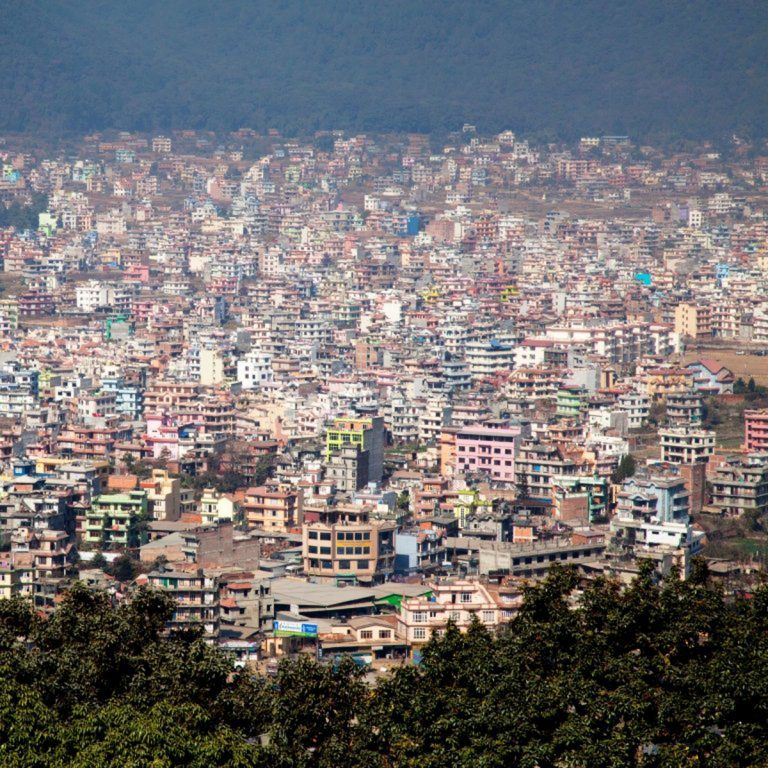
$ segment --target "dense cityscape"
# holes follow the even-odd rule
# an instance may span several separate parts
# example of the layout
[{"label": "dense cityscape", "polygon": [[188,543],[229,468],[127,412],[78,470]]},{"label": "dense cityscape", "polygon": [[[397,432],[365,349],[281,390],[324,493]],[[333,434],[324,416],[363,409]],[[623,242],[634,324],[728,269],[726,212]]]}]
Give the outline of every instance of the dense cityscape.
[{"label": "dense cityscape", "polygon": [[[768,542],[768,145],[734,136],[726,142],[655,148],[621,135],[587,136],[571,144],[537,144],[508,131],[486,136],[467,123],[440,141],[427,135],[320,132],[304,140],[245,129],[226,134],[186,130],[155,134],[107,131],[50,143],[11,133],[1,137],[0,284],[0,597],[9,599],[0,622],[9,649],[35,625],[46,643],[74,642],[73,625],[116,627],[115,644],[143,643],[113,617],[149,610],[146,647],[178,638],[253,680],[281,679],[298,699],[268,706],[297,707],[301,686],[341,686],[325,705],[364,718],[333,697],[371,687],[395,697],[388,681],[420,668],[427,679],[455,643],[522,643],[538,600],[555,589],[571,617],[586,609],[581,596],[609,592],[614,601],[635,601],[639,587],[699,600],[702,587],[728,610],[762,594]],[[499,764],[437,751],[389,763],[340,721],[328,732],[346,747],[279,733],[262,718],[256,728],[287,748],[280,765],[612,765],[628,762],[553,762],[540,750],[528,758],[499,750]],[[251,756],[175,758],[161,765],[258,765],[277,758],[263,737]],[[684,765],[663,752],[656,733],[641,765]],[[756,764],[756,757],[718,756],[702,746],[712,765]],[[567,635],[569,619],[557,612],[544,625]],[[22,759],[13,752],[4,765],[71,764]],[[79,765],[113,765],[94,753]],[[423,690],[446,695],[433,680]]]}]

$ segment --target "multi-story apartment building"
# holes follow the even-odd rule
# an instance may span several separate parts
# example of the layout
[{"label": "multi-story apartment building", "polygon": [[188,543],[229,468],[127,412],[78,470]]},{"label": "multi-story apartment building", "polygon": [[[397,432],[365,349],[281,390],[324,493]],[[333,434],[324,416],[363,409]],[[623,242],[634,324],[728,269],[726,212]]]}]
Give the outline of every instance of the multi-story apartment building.
[{"label": "multi-story apartment building", "polygon": [[455,432],[455,471],[462,473],[476,473],[486,475],[494,482],[510,484],[516,481],[516,470],[515,463],[519,442],[524,435],[524,425],[514,425],[504,422],[488,422],[461,428]]},{"label": "multi-story apartment building", "polygon": [[663,365],[645,370],[645,383],[648,395],[653,401],[665,401],[667,396],[689,392],[692,387],[693,372],[686,368],[678,368],[673,366]]},{"label": "multi-story apartment building", "polygon": [[445,552],[443,531],[426,524],[412,528],[400,529],[397,534],[396,545],[395,572],[407,574],[426,572],[441,566],[445,556]]},{"label": "multi-story apartment building", "polygon": [[380,482],[383,474],[384,442],[384,419],[380,417],[362,418],[363,419],[336,418],[326,432],[326,446],[325,455],[326,461],[330,460],[332,454],[347,446],[357,447],[360,454],[360,460],[366,464],[367,470],[367,482]]},{"label": "multi-story apartment building", "polygon": [[114,410],[117,415],[132,420],[137,420],[141,418],[143,414],[144,398],[143,389],[140,385],[129,384],[119,377],[108,378],[102,379],[102,388],[104,392],[109,392],[114,393],[115,399]]},{"label": "multi-story apartment building", "polygon": [[130,431],[120,426],[90,427],[69,426],[64,428],[58,438],[58,450],[63,455],[78,460],[94,460],[107,459],[115,453],[115,443],[129,439]]},{"label": "multi-story apartment building", "polygon": [[200,499],[200,513],[203,525],[218,524],[222,522],[232,522],[235,515],[235,503],[231,498],[224,494],[218,492],[213,488],[205,488]]},{"label": "multi-story apartment building", "polygon": [[687,368],[694,372],[693,387],[700,393],[711,396],[732,393],[735,380],[735,376],[727,367],[720,365],[714,361],[705,359],[688,364]]},{"label": "multi-story apartment building", "polygon": [[683,426],[700,424],[703,417],[703,403],[701,394],[693,390],[688,392],[682,392],[669,394],[666,399],[666,418],[670,425],[675,426]]},{"label": "multi-story apartment building", "polygon": [[200,385],[196,383],[169,381],[156,381],[145,391],[144,400],[145,408],[148,413],[167,411],[189,411],[194,409],[200,398]]},{"label": "multi-story apartment building", "polygon": [[516,482],[527,485],[529,494],[532,498],[545,499],[551,499],[554,478],[589,474],[590,470],[587,463],[579,461],[560,447],[551,443],[539,443],[535,441],[525,441],[520,444],[519,451],[516,461]]},{"label": "multi-story apartment building", "polygon": [[745,426],[745,447],[748,452],[759,453],[768,453],[768,409],[761,409],[759,410],[747,410],[744,412]]},{"label": "multi-story apartment building", "polygon": [[556,412],[557,416],[570,417],[579,417],[585,404],[587,392],[582,388],[575,386],[567,386],[562,388],[557,392],[556,401]]},{"label": "multi-story apartment building", "polygon": [[402,395],[391,398],[389,409],[389,419],[390,429],[393,441],[399,443],[414,443],[418,440],[419,432],[419,421],[424,408],[420,401]]},{"label": "multi-story apartment building", "polygon": [[306,523],[302,526],[302,553],[305,573],[312,579],[335,582],[359,582],[369,584],[383,581],[391,575],[394,569],[396,524],[372,519],[370,508],[354,505],[338,505],[322,512],[318,522]]},{"label": "multi-story apartment building", "polygon": [[147,493],[148,511],[149,515],[152,519],[162,521],[174,521],[179,519],[181,512],[181,479],[171,477],[166,470],[158,469],[153,469],[150,478],[141,482],[139,487]]},{"label": "multi-story apartment building", "polygon": [[409,597],[401,601],[398,616],[398,633],[411,647],[416,649],[425,644],[434,636],[438,636],[445,632],[450,621],[462,631],[466,631],[475,620],[487,627],[492,628],[512,618],[519,604],[503,607],[497,602],[484,585],[476,581],[457,581],[431,585],[431,596]]},{"label": "multi-story apartment building", "polygon": [[140,529],[139,523],[148,518],[147,496],[145,490],[135,490],[124,493],[112,493],[96,496],[85,514],[85,528],[83,538],[86,543],[106,548],[120,548],[137,546],[145,541],[146,533]]},{"label": "multi-story apartment building", "polygon": [[631,391],[620,395],[618,399],[618,405],[619,409],[627,414],[628,424],[628,429],[640,429],[646,422],[650,413],[650,408],[651,404],[649,395],[641,392]]},{"label": "multi-story apartment building", "polygon": [[706,463],[715,452],[716,438],[716,432],[693,426],[659,428],[659,435],[661,450],[661,460],[674,464],[685,464]]},{"label": "multi-story apartment building", "polygon": [[243,388],[248,390],[256,389],[265,383],[271,381],[273,377],[272,362],[272,355],[263,351],[255,350],[250,350],[237,364],[237,380],[242,384]]},{"label": "multi-story apartment building", "polygon": [[699,338],[712,335],[712,315],[711,306],[704,304],[681,302],[675,309],[675,318],[674,329],[677,334],[684,337]]},{"label": "multi-story apartment building", "polygon": [[475,341],[467,343],[465,347],[465,356],[473,381],[494,375],[498,371],[511,371],[515,366],[515,350],[513,346],[503,344],[495,339],[488,341]]},{"label": "multi-story apartment building", "polygon": [[202,568],[195,571],[156,570],[147,574],[147,582],[149,586],[169,593],[175,600],[174,612],[167,624],[167,629],[171,632],[178,632],[200,625],[204,631],[204,637],[209,642],[215,642],[219,635],[220,625],[220,611],[218,591],[218,577],[207,574]]},{"label": "multi-story apartment building", "polygon": [[339,492],[345,494],[352,494],[368,485],[368,463],[366,453],[360,451],[359,447],[350,445],[333,452],[329,460],[325,462],[325,479]]},{"label": "multi-story apartment building", "polygon": [[647,473],[639,473],[624,482],[618,496],[616,513],[610,524],[613,540],[612,546],[615,551],[640,557],[659,557],[671,555],[670,563],[680,566],[683,575],[687,574],[691,556],[700,552],[702,536],[693,530],[690,524],[690,496],[685,480],[679,475],[669,470],[651,467]]},{"label": "multi-story apartment building", "polygon": [[452,408],[448,401],[440,396],[435,395],[427,398],[420,409],[418,420],[418,441],[423,445],[434,444],[438,442],[443,428],[451,423]]},{"label": "multi-story apartment building", "polygon": [[243,505],[244,514],[249,528],[256,528],[271,531],[287,532],[301,524],[302,496],[302,491],[287,485],[272,484],[247,489]]},{"label": "multi-story apartment building", "polygon": [[706,511],[729,517],[739,516],[747,512],[762,516],[768,509],[768,454],[751,453],[744,456],[736,456],[730,458],[710,475],[711,503],[706,507]]}]

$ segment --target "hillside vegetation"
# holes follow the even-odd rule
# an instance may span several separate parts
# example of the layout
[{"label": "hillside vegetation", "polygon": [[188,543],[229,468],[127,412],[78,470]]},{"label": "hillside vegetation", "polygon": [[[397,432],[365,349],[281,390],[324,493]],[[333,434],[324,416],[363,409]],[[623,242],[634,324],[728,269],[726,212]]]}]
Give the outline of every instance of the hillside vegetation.
[{"label": "hillside vegetation", "polygon": [[690,582],[673,577],[661,586],[652,582],[650,565],[625,592],[607,580],[592,583],[574,604],[578,580],[574,571],[555,568],[543,584],[528,589],[523,608],[509,626],[493,636],[477,622],[464,636],[454,628],[425,647],[421,665],[400,667],[371,689],[351,659],[321,664],[308,657],[282,663],[275,679],[237,672],[223,653],[206,645],[194,631],[169,639],[161,631],[173,605],[164,595],[140,590],[131,601],[112,608],[107,597],[78,586],[70,592],[50,620],[39,619],[19,597],[0,604],[0,766],[11,768],[217,766],[297,768],[524,768],[564,766],[612,767],[761,766],[768,763],[768,587],[760,587],[749,599],[725,600],[720,590],[708,584],[703,564],[697,563]]},{"label": "hillside vegetation", "polygon": [[720,136],[734,131],[766,135],[768,126],[768,15],[762,0],[685,2],[681,0],[583,0],[577,3],[564,0],[490,0],[478,4],[455,0],[389,0],[383,4],[338,0],[309,3],[300,0],[234,0],[224,3],[195,0],[27,0],[4,3],[0,28],[0,130],[61,132],[117,127],[126,129],[275,127],[294,134],[326,129],[444,131],[469,121],[486,130],[513,129],[545,136],[622,132],[649,138]]}]

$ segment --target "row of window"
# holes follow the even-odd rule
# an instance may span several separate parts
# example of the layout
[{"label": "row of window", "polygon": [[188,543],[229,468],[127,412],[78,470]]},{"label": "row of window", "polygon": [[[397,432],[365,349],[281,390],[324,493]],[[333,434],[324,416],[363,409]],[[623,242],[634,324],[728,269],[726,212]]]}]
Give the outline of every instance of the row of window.
[{"label": "row of window", "polygon": [[[417,627],[413,629],[413,640],[426,640],[428,635],[429,629],[422,627]],[[446,630],[437,628],[430,631],[432,635],[438,637],[444,634]]]},{"label": "row of window", "polygon": [[[513,558],[513,566],[524,564],[532,564],[534,561],[538,563],[549,562],[553,562],[557,560],[567,560],[569,556],[569,552],[563,552],[558,555],[553,553],[548,555],[540,555],[536,557]],[[583,556],[588,556],[592,554],[592,550],[587,550],[581,551],[575,550],[570,552],[570,556],[573,560]],[[595,550],[594,554],[598,554],[600,550]]]},{"label": "row of window", "polygon": [[[370,541],[371,537],[371,531],[356,532],[348,531],[337,531],[336,536],[337,540],[346,541]],[[316,540],[327,541],[331,540],[331,531],[319,531],[309,529],[307,538]]]},{"label": "row of window", "polygon": [[[309,559],[309,567],[312,569],[317,569],[321,568],[327,570],[332,570],[334,563],[332,560],[327,560]],[[369,570],[370,566],[370,560],[357,560],[354,567],[358,570]],[[346,570],[351,570],[353,561],[349,560],[340,560],[337,561],[339,569]]]}]

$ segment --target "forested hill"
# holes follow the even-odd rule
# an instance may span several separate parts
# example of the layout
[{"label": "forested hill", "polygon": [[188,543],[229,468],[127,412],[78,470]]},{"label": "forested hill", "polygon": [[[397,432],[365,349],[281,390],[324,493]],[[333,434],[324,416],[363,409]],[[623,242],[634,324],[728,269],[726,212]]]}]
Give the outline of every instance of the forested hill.
[{"label": "forested hill", "polygon": [[734,131],[768,135],[768,14],[764,0],[682,2],[678,0],[483,0],[392,0],[362,3],[357,0],[227,0],[6,0],[0,12],[0,130],[61,132],[117,127],[129,129],[275,127],[294,134],[322,128],[440,131],[471,121],[484,130],[513,129],[533,134],[558,136],[619,132],[647,138],[720,136]]}]

